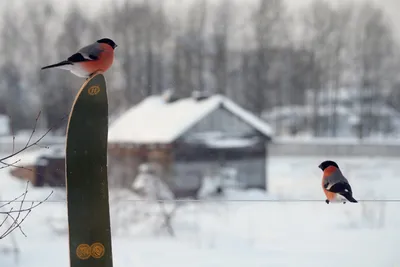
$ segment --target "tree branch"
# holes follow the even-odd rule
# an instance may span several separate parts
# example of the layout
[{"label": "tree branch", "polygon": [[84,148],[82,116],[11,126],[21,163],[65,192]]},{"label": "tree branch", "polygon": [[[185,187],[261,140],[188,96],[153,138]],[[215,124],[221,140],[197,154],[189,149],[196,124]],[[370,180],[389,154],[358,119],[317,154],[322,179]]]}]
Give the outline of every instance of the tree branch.
[{"label": "tree branch", "polygon": [[[20,195],[9,201],[0,201],[5,203],[0,205],[0,216],[4,216],[4,218],[0,220],[0,240],[10,235],[17,228],[25,237],[26,235],[21,226],[32,211],[34,209],[48,200],[53,193],[53,191],[45,198],[38,202],[31,202],[28,208],[24,206],[28,192],[29,181],[28,181],[24,192]],[[58,125],[51,126],[47,131],[32,142],[32,140],[37,129],[37,126],[41,113],[40,111],[37,116],[31,133],[24,147],[15,151],[15,135],[13,132],[12,148],[12,152],[10,155],[0,158],[0,162],[3,166],[0,167],[2,169],[9,167],[14,167],[34,172],[34,170],[21,166],[15,165],[22,160],[19,159],[9,163],[5,161],[35,146],[41,147],[39,144],[47,134]],[[60,119],[60,123],[69,116],[67,115]],[[18,202],[20,203],[16,207],[12,205]]]},{"label": "tree branch", "polygon": [[[9,201],[4,204],[0,206],[0,215],[5,215],[4,219],[0,222],[0,240],[4,238],[17,229],[26,237],[27,236],[23,230],[21,226],[33,209],[37,207],[42,204],[49,199],[53,192],[53,191],[43,200],[36,203],[32,201],[28,208],[25,208],[24,205],[28,191],[29,181],[27,184],[24,193],[10,201]],[[14,203],[19,202],[18,208],[11,207],[7,211],[6,207]],[[4,229],[3,231],[3,227],[7,227]]]}]

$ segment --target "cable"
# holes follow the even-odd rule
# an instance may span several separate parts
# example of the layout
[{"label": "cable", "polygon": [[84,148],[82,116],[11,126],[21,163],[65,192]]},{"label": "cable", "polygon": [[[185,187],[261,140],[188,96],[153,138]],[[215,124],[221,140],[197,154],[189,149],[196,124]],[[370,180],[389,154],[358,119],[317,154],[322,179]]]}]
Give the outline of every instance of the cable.
[{"label": "cable", "polygon": [[[213,199],[207,200],[185,199],[163,200],[137,199],[120,199],[116,200],[110,199],[110,202],[114,201],[123,202],[155,202],[153,203],[162,202],[173,202],[204,203],[289,203],[312,202],[321,202],[325,203],[325,199],[279,199],[273,200],[275,199],[261,200],[239,200],[241,199],[235,200],[211,200]],[[359,202],[383,202],[388,203],[392,202],[393,203],[400,202],[400,199],[364,199],[362,200],[356,200]],[[26,202],[30,203],[35,202],[40,202],[44,200],[23,200],[25,201],[19,200],[0,200],[0,203],[9,203],[7,202],[15,203]],[[66,200],[48,200],[43,203],[65,203],[68,201]],[[340,203],[340,201],[337,202]]]}]

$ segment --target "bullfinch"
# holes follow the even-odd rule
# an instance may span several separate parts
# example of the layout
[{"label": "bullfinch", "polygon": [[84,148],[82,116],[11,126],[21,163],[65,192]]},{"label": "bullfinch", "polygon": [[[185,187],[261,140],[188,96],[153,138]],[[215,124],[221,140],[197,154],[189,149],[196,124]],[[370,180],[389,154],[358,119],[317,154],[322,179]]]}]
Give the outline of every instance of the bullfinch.
[{"label": "bullfinch", "polygon": [[333,161],[328,160],[323,162],[318,166],[323,172],[322,187],[327,199],[324,201],[328,204],[337,197],[337,193],[342,196],[350,202],[357,203],[357,200],[353,198],[352,194],[352,190],[350,185],[348,181],[342,173],[337,163]]},{"label": "bullfinch", "polygon": [[70,56],[67,60],[61,61],[61,62],[43,67],[41,69],[59,68],[61,69],[68,70],[72,73],[79,77],[89,78],[97,72],[106,72],[111,66],[113,62],[114,58],[114,50],[117,46],[115,42],[108,38],[103,38],[89,45],[82,48],[76,53]]}]

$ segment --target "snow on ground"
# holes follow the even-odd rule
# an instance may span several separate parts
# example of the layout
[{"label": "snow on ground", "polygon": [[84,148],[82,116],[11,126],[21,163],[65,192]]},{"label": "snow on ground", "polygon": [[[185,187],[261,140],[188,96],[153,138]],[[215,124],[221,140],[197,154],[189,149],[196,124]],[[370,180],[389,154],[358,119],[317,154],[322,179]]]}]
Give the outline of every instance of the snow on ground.
[{"label": "snow on ground", "polygon": [[[149,229],[132,227],[128,230],[117,229],[118,224],[116,218],[112,216],[113,239],[113,259],[115,267],[121,266],[150,267],[156,266],[173,267],[189,266],[196,267],[244,267],[286,266],[305,267],[315,266],[368,267],[392,267],[399,263],[400,259],[397,246],[400,241],[400,202],[361,202],[357,204],[325,204],[320,187],[320,171],[317,167],[320,162],[319,158],[298,158],[278,157],[269,159],[270,194],[266,195],[262,192],[255,190],[244,192],[228,191],[226,198],[233,202],[222,202],[190,203],[178,209],[173,225],[177,235],[174,239],[165,235],[154,235]],[[58,190],[50,201],[34,210],[24,224],[25,237],[17,231],[13,235],[18,241],[21,251],[18,264],[11,255],[1,253],[1,249],[11,244],[11,238],[0,240],[0,266],[5,267],[27,266],[32,267],[69,267],[68,240],[67,235],[62,230],[66,223],[66,204],[62,191]],[[398,159],[336,159],[353,186],[355,197],[361,200],[386,199],[391,200],[400,199],[399,187],[400,183],[397,170]],[[10,178],[6,170],[2,169],[0,175],[0,195],[2,199],[10,199],[23,192],[26,183]],[[28,195],[28,199],[42,199],[50,193],[50,188],[31,189]],[[127,201],[122,203],[124,207],[146,207],[147,203]],[[279,201],[277,200],[315,200],[313,201]],[[254,200],[269,200],[263,202]],[[56,224],[55,217],[59,220]]]}]

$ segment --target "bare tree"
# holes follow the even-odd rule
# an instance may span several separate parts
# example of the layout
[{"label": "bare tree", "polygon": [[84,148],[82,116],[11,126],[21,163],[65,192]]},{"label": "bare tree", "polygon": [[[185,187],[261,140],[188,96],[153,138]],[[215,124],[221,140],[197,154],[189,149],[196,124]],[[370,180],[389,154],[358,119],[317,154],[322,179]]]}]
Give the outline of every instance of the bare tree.
[{"label": "bare tree", "polygon": [[227,0],[221,2],[217,8],[214,16],[213,27],[213,34],[212,36],[214,48],[213,61],[213,73],[215,77],[216,83],[216,92],[220,94],[225,94],[227,90],[228,78],[228,48],[229,28],[231,20],[231,11],[232,7],[230,2]]},{"label": "bare tree", "polygon": [[[303,19],[304,32],[303,37],[303,47],[311,52],[312,60],[319,64],[321,71],[316,75],[310,72],[308,78],[310,82],[310,86],[313,90],[314,104],[314,114],[313,123],[314,135],[320,135],[322,131],[333,136],[337,136],[338,122],[337,123],[338,90],[342,87],[348,87],[359,88],[359,103],[354,104],[359,107],[360,126],[358,134],[360,138],[369,134],[370,130],[379,128],[378,120],[372,120],[373,100],[366,104],[364,100],[366,95],[380,97],[378,93],[393,84],[393,57],[393,50],[394,44],[392,30],[388,24],[384,12],[369,3],[340,5],[333,5],[325,1],[315,1],[307,7]],[[323,105],[332,109],[333,115],[329,117],[327,122],[325,118],[319,119],[318,112],[321,89],[325,96]],[[367,123],[376,121],[375,125]],[[320,125],[322,121],[326,125]]]},{"label": "bare tree", "polygon": [[155,59],[154,74],[153,76],[155,80],[154,85],[155,93],[159,93],[165,89],[166,83],[166,74],[164,70],[166,61],[170,59],[165,55],[169,52],[166,49],[167,40],[168,41],[172,35],[172,31],[169,19],[166,14],[164,5],[161,0],[156,8],[152,17],[152,31],[154,42],[154,50],[156,57]]},{"label": "bare tree", "polygon": [[204,55],[208,45],[205,40],[205,33],[207,20],[208,6],[207,0],[195,0],[189,9],[189,15],[187,19],[187,23],[188,27],[187,30],[189,35],[188,37],[193,39],[188,40],[193,46],[193,58],[195,66],[194,70],[194,74],[195,88],[192,89],[201,90],[205,90],[205,83],[204,79],[205,71],[205,61]]},{"label": "bare tree", "polygon": [[160,93],[164,87],[163,65],[164,59],[163,55],[165,44],[171,33],[171,30],[169,26],[169,22],[164,12],[164,6],[162,2],[159,2],[158,6],[154,7],[149,4],[147,6],[150,15],[147,19],[146,24],[147,31],[145,31],[144,36],[145,39],[144,52],[146,56],[145,65],[146,71],[145,92],[145,96],[148,96],[154,93]]},{"label": "bare tree", "polygon": [[330,100],[326,103],[323,104],[331,110],[332,114],[328,119],[329,134],[334,137],[337,137],[338,133],[338,113],[337,109],[338,105],[339,89],[347,85],[352,84],[348,77],[349,68],[348,67],[349,63],[347,57],[349,54],[350,50],[348,46],[349,37],[352,33],[347,30],[351,27],[353,12],[351,5],[343,5],[345,6],[330,7],[325,14],[329,16],[325,17],[326,23],[326,34],[321,36],[321,40],[320,44],[324,43],[324,47],[321,47],[321,56],[319,60],[323,67],[323,72],[325,73],[323,87]]},{"label": "bare tree", "polygon": [[183,63],[183,55],[182,51],[183,51],[181,42],[179,37],[176,37],[174,41],[173,55],[172,62],[172,81],[173,87],[176,93],[176,94],[181,96],[184,95],[185,88],[184,86]]},{"label": "bare tree", "polygon": [[184,78],[182,87],[187,89],[185,90],[189,92],[193,90],[205,90],[205,84],[204,78],[205,72],[205,62],[204,55],[206,47],[205,38],[205,34],[207,18],[207,4],[206,0],[196,0],[190,5],[186,19],[185,27],[182,29],[182,33],[178,38],[179,45],[182,49],[182,59],[183,61],[181,67],[183,71],[181,78]]},{"label": "bare tree", "polygon": [[[74,97],[82,82],[81,79],[65,71],[53,70],[40,73],[42,81],[46,81],[46,85],[42,90],[41,98],[45,100],[42,104],[42,108],[47,116],[47,121],[50,125],[54,125],[59,119],[61,117],[69,113]],[[60,34],[55,41],[57,48],[57,60],[61,60],[66,58],[84,45],[93,41],[88,38],[83,40],[82,36],[89,36],[92,28],[90,20],[87,20],[79,7],[73,5],[67,14]],[[66,121],[62,126],[63,131],[66,129]],[[57,87],[57,91],[53,89]]]},{"label": "bare tree", "polygon": [[382,98],[382,92],[394,83],[393,69],[395,69],[394,55],[394,51],[396,44],[394,40],[392,29],[382,9],[379,8],[370,3],[364,3],[359,6],[356,13],[352,46],[354,55],[354,68],[358,78],[357,82],[360,96],[359,110],[361,119],[359,133],[360,139],[370,134],[371,132],[380,129],[379,120],[375,119],[373,114],[374,104],[372,101],[366,102],[364,100],[367,95],[376,99]]},{"label": "bare tree", "polygon": [[11,123],[10,121],[12,132],[16,132],[27,127],[27,123],[29,115],[30,110],[29,107],[22,109],[21,106],[28,102],[22,86],[22,78],[18,68],[13,61],[9,60],[3,64],[0,68],[0,74],[2,78],[0,84],[4,89],[1,95],[5,108],[6,114],[10,117]]},{"label": "bare tree", "polygon": [[303,24],[304,28],[303,41],[303,47],[310,52],[310,64],[314,65],[318,64],[321,68],[321,72],[310,72],[307,77],[309,88],[313,90],[313,116],[312,121],[314,136],[321,135],[320,131],[325,129],[320,125],[321,121],[319,118],[319,104],[321,89],[330,87],[330,80],[329,73],[331,62],[331,57],[329,57],[331,37],[335,29],[334,29],[332,21],[333,21],[334,11],[332,6],[326,2],[322,1],[313,1],[310,6],[307,7],[303,15]]},{"label": "bare tree", "polygon": [[330,125],[331,135],[336,138],[338,134],[337,130],[338,128],[338,116],[337,112],[338,100],[338,94],[340,87],[346,84],[345,78],[346,70],[346,54],[348,54],[349,50],[346,44],[349,41],[346,29],[351,25],[352,10],[349,6],[345,6],[336,10],[332,15],[332,29],[329,54],[330,58],[330,64],[328,65],[329,71],[329,78],[331,86],[332,100],[332,104],[333,114]]},{"label": "bare tree", "polygon": [[[5,203],[0,205],[0,215],[3,215],[4,219],[0,220],[0,239],[4,238],[11,234],[15,230],[19,230],[26,238],[26,235],[22,228],[22,224],[32,211],[34,209],[48,200],[51,194],[41,201],[37,202],[33,202],[27,207],[23,205],[26,204],[26,197],[28,193],[28,187],[29,183],[28,181],[25,191],[19,196]],[[17,208],[13,207],[12,203],[18,203]]]},{"label": "bare tree", "polygon": [[[31,202],[28,207],[24,204],[27,204],[26,197],[28,193],[28,187],[29,183],[27,183],[25,190],[21,195],[16,197],[12,200],[0,201],[0,215],[3,219],[0,219],[0,240],[10,235],[13,231],[18,230],[25,236],[26,236],[22,228],[23,223],[32,211],[34,209],[42,204],[49,199],[52,194],[52,192],[45,198],[38,202]],[[21,148],[15,150],[15,136],[12,141],[13,148],[12,153],[9,155],[0,159],[0,169],[10,167],[26,169],[26,170],[34,172],[35,171],[19,165],[20,159],[14,160],[14,158],[25,151],[38,146],[40,147],[40,143],[54,127],[49,128],[45,133],[36,138],[34,136],[37,129],[38,122],[41,113],[39,113],[37,117],[31,134],[25,145]],[[66,117],[61,120],[62,122]]]},{"label": "bare tree", "polygon": [[252,20],[254,31],[254,35],[256,48],[254,62],[254,87],[248,88],[247,93],[248,100],[253,103],[253,111],[259,115],[266,109],[270,107],[273,103],[271,102],[274,97],[274,88],[272,88],[269,78],[269,73],[274,54],[274,48],[281,46],[283,38],[282,34],[286,32],[284,28],[286,23],[284,22],[286,9],[283,0],[260,0],[258,5],[252,16]]},{"label": "bare tree", "polygon": [[47,40],[51,40],[48,36],[52,34],[47,28],[56,17],[52,5],[49,1],[45,1],[41,5],[31,2],[27,2],[26,8],[23,14],[22,19],[23,28],[19,29],[27,34],[23,35],[26,39],[26,44],[24,48],[21,48],[20,52],[27,50],[23,53],[29,53],[30,57],[30,62],[37,62],[35,63],[30,63],[25,75],[25,81],[38,90],[37,92],[40,97],[39,99],[43,120],[41,120],[41,128],[46,128],[55,123],[47,120],[49,120],[48,116],[51,116],[51,112],[47,110],[46,105],[47,98],[45,94],[50,90],[53,90],[51,84],[52,77],[42,75],[40,71],[40,65],[44,62],[49,62],[53,55],[52,51],[57,51],[57,49],[51,49],[52,43]]},{"label": "bare tree", "polygon": [[113,16],[113,30],[117,40],[121,43],[116,54],[117,59],[121,64],[122,77],[125,81],[124,92],[125,106],[138,103],[144,97],[156,92],[161,91],[164,81],[163,67],[165,47],[166,42],[170,35],[170,28],[168,19],[165,14],[163,5],[161,3],[156,7],[147,1],[143,3],[137,3],[125,0],[120,6],[115,6],[113,10],[107,14]]},{"label": "bare tree", "polygon": [[[323,128],[318,117],[318,99],[322,89],[330,88],[330,104],[334,115],[328,119],[329,129],[325,132],[333,136],[338,136],[337,124],[338,88],[346,85],[373,88],[376,93],[384,87],[390,87],[394,82],[393,54],[395,43],[389,26],[383,13],[371,4],[337,5],[326,1],[314,1],[302,13],[302,23],[304,30],[298,43],[293,38],[293,32],[300,24],[291,24],[291,15],[282,0],[260,0],[239,28],[236,22],[236,13],[243,7],[224,0],[215,5],[207,0],[198,0],[191,2],[183,20],[179,19],[176,13],[168,12],[162,1],[133,1],[125,0],[91,18],[84,16],[79,8],[73,5],[65,16],[59,16],[48,0],[39,6],[29,2],[23,12],[12,7],[3,12],[2,20],[1,45],[5,55],[0,60],[0,96],[8,102],[7,113],[12,114],[13,128],[24,128],[29,121],[32,111],[42,110],[45,123],[40,127],[47,128],[45,124],[53,124],[59,116],[67,112],[79,80],[68,73],[53,70],[51,76],[39,71],[40,62],[52,62],[63,58],[76,49],[97,37],[103,37],[106,33],[119,44],[113,68],[107,72],[107,80],[111,81],[110,110],[113,114],[122,111],[151,94],[158,93],[170,86],[181,96],[189,96],[192,90],[215,89],[217,93],[226,94],[259,115],[264,111],[279,105],[304,104],[306,88],[314,90],[314,109],[312,121],[314,135],[320,135]],[[229,42],[242,33],[244,46],[239,49]],[[363,136],[374,129],[384,127],[377,120],[363,130]],[[31,59],[25,66],[19,66],[20,59],[29,52]],[[14,103],[24,101],[28,111],[16,109]],[[64,27],[60,31],[52,26],[53,22],[62,22]],[[105,24],[99,24],[97,16],[101,16]],[[17,18],[11,14],[18,12],[23,14]],[[364,102],[363,107],[372,111]],[[368,115],[371,122],[373,115]]]},{"label": "bare tree", "polygon": [[143,87],[141,79],[143,62],[140,52],[141,44],[143,41],[138,34],[143,21],[148,14],[147,10],[135,3],[126,0],[119,6],[115,5],[112,10],[105,15],[113,18],[112,22],[114,35],[120,44],[118,48],[119,50],[116,56],[120,64],[122,76],[124,78],[123,105],[128,106],[136,103],[140,101],[142,97],[142,91]]},{"label": "bare tree", "polygon": [[195,1],[190,5],[187,17],[184,17],[174,22],[173,25],[174,30],[173,55],[171,60],[172,78],[171,84],[174,89],[175,93],[178,97],[185,97],[190,96],[191,92],[196,89],[201,90],[205,89],[200,87],[203,83],[203,65],[204,59],[199,57],[203,52],[203,32],[205,20],[205,14],[203,9],[205,9],[205,1]]},{"label": "bare tree", "polygon": [[[25,76],[22,75],[26,66],[19,66],[16,60],[20,58],[20,50],[29,43],[21,33],[21,22],[13,17],[13,12],[15,9],[11,2],[7,2],[7,11],[2,10],[2,14],[1,43],[2,50],[4,54],[0,60],[0,96],[2,104],[5,108],[5,112],[11,119],[11,127],[14,132],[26,127],[30,121],[29,116],[32,110],[32,106],[27,101],[32,94],[32,92],[24,90],[23,85]],[[24,109],[20,109],[21,103],[25,101]]]}]

